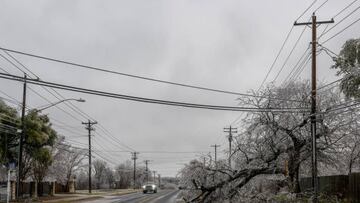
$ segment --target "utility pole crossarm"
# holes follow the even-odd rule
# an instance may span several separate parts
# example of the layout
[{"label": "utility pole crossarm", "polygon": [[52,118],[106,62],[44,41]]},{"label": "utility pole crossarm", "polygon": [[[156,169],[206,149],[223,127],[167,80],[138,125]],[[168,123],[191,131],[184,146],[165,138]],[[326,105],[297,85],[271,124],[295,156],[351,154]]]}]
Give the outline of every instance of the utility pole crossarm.
[{"label": "utility pole crossarm", "polygon": [[[335,21],[332,19],[328,21],[317,21],[316,23],[317,25],[324,24],[334,23]],[[303,22],[299,23],[295,21],[294,24],[294,26],[310,25],[312,25],[312,22]]]}]

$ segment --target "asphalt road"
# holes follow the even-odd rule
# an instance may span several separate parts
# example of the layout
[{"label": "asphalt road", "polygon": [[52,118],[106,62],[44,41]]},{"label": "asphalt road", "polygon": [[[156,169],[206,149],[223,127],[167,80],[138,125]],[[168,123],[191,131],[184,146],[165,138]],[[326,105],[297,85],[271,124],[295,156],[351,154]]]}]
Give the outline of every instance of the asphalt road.
[{"label": "asphalt road", "polygon": [[151,194],[135,193],[131,194],[116,196],[107,196],[101,199],[93,201],[88,201],[91,203],[182,203],[181,199],[179,195],[180,191],[178,190],[161,190],[157,192],[159,193]]}]

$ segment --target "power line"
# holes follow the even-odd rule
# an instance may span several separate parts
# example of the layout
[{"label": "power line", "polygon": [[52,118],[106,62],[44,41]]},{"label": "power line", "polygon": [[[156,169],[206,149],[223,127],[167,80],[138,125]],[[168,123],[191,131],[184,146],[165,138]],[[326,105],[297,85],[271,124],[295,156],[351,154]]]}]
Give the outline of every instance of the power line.
[{"label": "power line", "polygon": [[[91,118],[92,120],[96,120],[90,116],[76,106],[70,102],[69,103],[65,103],[65,105],[75,112],[76,113],[77,113],[81,116],[86,119]],[[14,60],[25,69],[28,71],[38,79],[40,79],[39,77],[22,63],[9,53],[8,52],[3,50],[6,54]],[[63,96],[54,89],[52,88],[50,88],[54,93],[51,92],[46,88],[42,86],[41,87],[53,96],[60,101],[62,99],[60,98],[65,99],[65,97]],[[55,107],[67,114],[71,117],[78,121],[82,121],[81,120],[72,115],[72,114],[57,106]],[[47,102],[52,103],[52,102],[35,91],[30,88],[31,90]],[[5,59],[19,70],[25,74],[25,72],[23,71],[16,65],[7,59],[5,57]],[[106,130],[102,125],[101,128],[105,129]],[[61,98],[57,97],[60,96]]]},{"label": "power line", "polygon": [[15,129],[15,130],[19,129],[19,128],[9,125],[2,123],[0,123],[0,125],[5,127],[8,128]]},{"label": "power line", "polygon": [[[29,90],[44,100],[50,103],[51,104],[52,102],[48,99],[36,91],[30,87],[28,87]],[[69,116],[78,121],[82,121],[70,113],[66,111],[58,106],[53,106],[56,108],[60,110]]]},{"label": "power line", "polygon": [[300,40],[302,37],[307,27],[305,26],[302,31],[298,38],[297,39],[294,45],[289,54],[285,60],[283,64],[277,74],[273,80],[273,82],[277,79],[284,68],[289,59],[297,46],[300,41]]},{"label": "power line", "polygon": [[294,29],[294,26],[292,25],[290,30],[286,36],[286,37],[281,47],[276,56],[267,73],[265,76],[265,77],[261,83],[258,89],[258,91],[260,90],[266,81],[270,73],[274,67],[274,66],[278,59],[283,49],[291,34],[293,29]]},{"label": "power line", "polygon": [[[5,53],[15,61],[23,68],[32,74],[35,78],[39,80],[40,78],[33,72],[22,63],[9,53],[7,51],[3,50],[4,52]],[[60,101],[61,99],[65,99],[65,97],[64,97],[55,90],[51,88],[49,88],[57,94],[56,96],[55,94],[48,89],[44,87],[40,87],[42,88],[50,94]],[[25,74],[27,74],[26,72],[22,70],[19,66],[14,63],[7,58],[0,54],[1,56],[13,66],[21,72]],[[58,106],[54,106],[58,109],[69,115],[71,117],[78,121],[82,121],[74,116],[68,112]],[[39,96],[39,97],[43,99],[51,104],[52,102],[37,92],[33,90],[29,87],[29,89]],[[76,109],[73,108],[66,103],[63,103],[67,106],[72,110],[77,113]],[[61,98],[57,97],[58,94]],[[82,117],[81,113],[80,114]],[[85,119],[87,119],[86,117]]]},{"label": "power line", "polygon": [[120,158],[119,154],[115,154],[107,152],[107,150],[103,145],[105,144],[101,144],[95,139],[94,138],[94,143],[95,143],[102,149],[95,149],[92,151],[104,152],[102,153],[106,154],[106,156],[110,158],[111,156],[111,159],[115,159]]},{"label": "power line", "polygon": [[303,12],[304,13],[300,13],[302,14],[295,20],[297,21],[312,7],[317,1],[318,0],[314,0]]},{"label": "power line", "polygon": [[5,129],[1,129],[1,126],[0,128],[0,132],[1,132],[13,135],[18,135],[18,134]]},{"label": "power line", "polygon": [[[253,111],[262,112],[266,111],[287,112],[291,112],[308,111],[304,108],[261,108],[245,107],[223,106],[216,105],[198,104],[173,101],[171,101],[154,99],[132,96],[119,94],[89,89],[72,86],[59,84],[55,83],[36,80],[28,78],[27,77],[26,81],[31,84],[45,86],[65,90],[76,92],[107,97],[139,102],[157,104],[172,106],[177,106],[182,107],[204,109],[212,110],[235,111]],[[0,73],[0,78],[17,81],[24,81],[24,78],[17,76],[8,74]]]},{"label": "power line", "polygon": [[[304,70],[307,65],[312,58],[311,53],[311,51],[309,54],[302,62],[293,74],[289,79],[288,81],[289,83],[292,79],[293,80],[297,79]],[[318,55],[322,52],[321,51],[317,53],[315,54]]]},{"label": "power line", "polygon": [[104,156],[103,156],[99,153],[94,151],[94,155],[95,154],[101,158],[102,159],[109,163],[113,164],[115,166],[119,164],[116,163],[112,161],[114,160],[109,159]]},{"label": "power line", "polygon": [[335,57],[339,58],[339,55],[334,52],[328,48],[320,44],[318,44],[321,48],[321,50],[325,52],[330,58],[334,60]]},{"label": "power line", "polygon": [[313,13],[315,13],[321,8],[329,1],[327,0],[325,0],[322,4],[313,11]]},{"label": "power line", "polygon": [[[101,134],[97,132],[94,133],[106,139],[109,143],[113,144],[118,147],[125,148],[123,147],[127,148],[128,148],[128,147],[120,142],[116,139],[113,139],[115,138],[110,136],[108,137],[109,136],[104,136]],[[133,151],[132,150],[131,148],[130,151],[127,152]],[[111,137],[111,141],[110,139]]]},{"label": "power line", "polygon": [[[336,114],[337,115],[338,115],[350,112],[354,113],[354,111],[359,110],[358,107],[354,107],[352,108],[348,108],[346,109],[345,107],[345,110],[339,111],[339,110],[335,112]],[[357,121],[352,121],[355,122]]]},{"label": "power line", "polygon": [[14,101],[19,105],[22,105],[20,101],[19,101],[13,97],[4,92],[5,91],[0,90],[0,92],[9,98]]},{"label": "power line", "polygon": [[1,70],[6,73],[10,74],[8,71],[1,67],[0,68]]},{"label": "power line", "polygon": [[[340,106],[336,108],[331,108],[331,107],[323,113],[327,113],[340,110],[345,109],[351,107],[355,107],[359,105],[360,105],[360,102],[356,102],[352,104],[350,104],[343,106],[341,106],[345,104],[334,105],[336,106]],[[347,103],[349,103],[348,101]]]},{"label": "power line", "polygon": [[324,88],[332,85],[342,81],[342,79],[337,79],[339,80],[336,80],[330,83],[324,85],[318,88],[317,90],[320,90]]},{"label": "power line", "polygon": [[[12,100],[11,100],[4,98],[2,99],[6,99],[9,102],[11,102],[17,105],[20,105],[20,102],[14,98],[4,92],[3,93],[0,89],[0,93],[1,92],[10,98],[12,98]],[[51,117],[52,123],[54,123],[54,121],[63,125],[64,126],[68,126],[67,124],[61,121]],[[59,130],[64,130],[69,132],[73,134],[78,134],[80,133],[64,128],[56,128]],[[9,120],[5,120],[8,122],[11,122],[15,124],[17,124]],[[2,115],[7,117],[12,119],[14,119],[6,115]],[[32,106],[31,108],[27,107],[28,110],[32,109]],[[6,119],[0,118],[4,120]],[[54,124],[55,126],[58,124]]]},{"label": "power line", "polygon": [[140,153],[144,154],[148,153],[153,154],[193,154],[202,153],[206,153],[209,151],[137,151]]},{"label": "power line", "polygon": [[305,58],[302,59],[300,63],[293,67],[292,71],[288,76],[286,80],[281,84],[285,86],[288,84],[300,75],[303,69],[307,64],[311,58],[311,52],[308,52],[305,57]]},{"label": "power line", "polygon": [[0,113],[0,119],[4,119],[1,117],[7,117],[5,118],[10,119],[12,119],[7,121],[12,122],[14,123],[19,122],[17,119],[7,115],[4,113]]},{"label": "power line", "polygon": [[83,143],[78,141],[67,138],[65,138],[65,142],[68,142],[69,141],[73,143],[74,144],[83,145],[84,147],[88,147],[88,144]]},{"label": "power line", "polygon": [[319,36],[320,39],[323,35],[324,35],[326,34],[337,26],[345,20],[355,12],[359,9],[360,9],[360,6],[357,7],[347,15],[339,21],[334,25],[332,26],[326,31]]},{"label": "power line", "polygon": [[[2,54],[0,52],[0,56],[4,59],[9,63],[12,65],[22,73],[26,73],[24,71],[19,68],[19,67],[6,57]],[[5,50],[4,52],[6,53]]]},{"label": "power line", "polygon": [[[86,113],[70,102],[69,104],[65,103],[65,105],[69,107],[72,110],[77,113],[81,116],[86,119],[90,118],[92,120],[96,120],[90,116]],[[6,54],[14,60],[21,66],[28,71],[38,79],[40,79],[39,77],[22,63],[9,53],[8,52],[3,50]],[[53,88],[49,88],[55,92],[55,94],[51,92],[46,88],[42,86],[40,86],[60,101],[61,99],[57,96],[59,96],[64,99],[65,99],[64,96],[63,96],[54,89]],[[63,109],[57,106],[56,107],[73,118],[78,121],[82,121]],[[29,87],[33,92],[43,99],[49,102],[49,103],[53,103],[52,102],[35,91],[33,90]],[[25,74],[25,72],[21,70],[21,68],[16,65],[6,58],[5,57],[6,60],[19,70]],[[109,135],[113,137],[111,134],[104,126],[100,125],[99,125],[101,129]],[[115,138],[114,138],[117,142],[124,146],[125,146],[130,149],[132,149],[131,148],[121,143]]]},{"label": "power line", "polygon": [[[136,151],[142,154],[193,154],[208,153],[208,151]],[[130,153],[133,151],[125,150],[108,150],[104,149],[103,152],[118,153]]]},{"label": "power line", "polygon": [[131,151],[135,151],[134,149],[121,142],[120,140],[113,135],[105,128],[99,125],[100,127],[99,129],[105,134],[109,136],[109,138],[110,138],[114,141],[121,146],[131,150]]},{"label": "power line", "polygon": [[298,67],[299,63],[300,65],[305,56],[309,57],[306,54],[308,53],[310,55],[309,51],[310,47],[309,45],[308,47],[301,56],[297,62],[289,73],[284,80],[282,84],[285,84],[286,82],[289,78],[294,72]]},{"label": "power line", "polygon": [[322,42],[321,44],[325,44],[326,43],[340,34],[350,27],[357,23],[359,20],[360,22],[360,18],[357,19],[347,26],[338,32]]},{"label": "power line", "polygon": [[79,135],[84,136],[86,135],[82,135],[82,134],[69,129],[63,127],[61,128],[58,127],[55,129],[59,130],[63,130],[75,135]]},{"label": "power line", "polygon": [[[40,78],[28,68],[22,63],[9,53],[7,51],[3,50],[3,52],[9,56],[11,58],[25,69],[34,76],[36,77],[34,78]],[[9,61],[9,62],[15,66],[17,65],[15,65]],[[19,70],[22,72],[25,72],[20,69]]]},{"label": "power line", "polygon": [[75,134],[82,134],[82,131],[80,131],[80,127],[78,127],[67,125],[62,125],[55,123],[52,124],[55,126],[57,126],[57,129],[65,129],[70,131],[74,133]]},{"label": "power line", "polygon": [[19,103],[12,100],[4,97],[0,97],[0,99],[6,101],[15,105],[19,107]]},{"label": "power line", "polygon": [[291,82],[289,81],[294,80],[299,77],[299,76],[303,71],[311,59],[312,59],[311,54],[310,52],[309,55],[302,63],[297,69],[294,73],[290,78],[288,81]]},{"label": "power line", "polygon": [[[19,101],[16,99],[12,97],[4,92],[0,90],[0,92],[12,99],[8,99],[1,97],[0,98],[7,100],[7,101],[17,105],[18,106],[22,105],[21,104],[20,101]],[[65,126],[69,126],[67,124],[61,121],[49,116],[51,119],[53,124],[54,122],[54,121],[61,124]],[[27,105],[27,110],[29,110],[33,108],[34,107],[30,107],[30,105]],[[79,134],[73,131],[67,130],[68,131],[75,134]],[[12,119],[14,118],[8,117]],[[4,116],[6,116],[5,114]],[[54,125],[56,125],[55,123]]]},{"label": "power line", "polygon": [[359,0],[355,0],[353,1],[346,6],[346,7],[341,10],[335,15],[332,17],[335,18],[343,12],[353,4],[357,1]]},{"label": "power line", "polygon": [[[292,25],[290,30],[286,36],[286,37],[283,43],[274,60],[267,73],[265,77],[261,83],[257,91],[258,93],[266,81],[270,73],[274,67],[274,66],[280,55],[285,45],[288,40],[291,33],[294,28],[294,25]],[[314,0],[300,15],[296,20],[296,21],[300,19],[316,2],[318,0]],[[243,113],[242,113],[229,125],[233,125],[242,117]]]},{"label": "power line", "polygon": [[[72,66],[99,71],[129,77],[145,80],[173,85],[190,88],[208,91],[222,93],[241,96],[252,97],[258,97],[257,95],[253,95],[244,93],[241,93],[230,91],[216,89],[204,87],[192,85],[182,83],[178,83],[174,82],[151,78],[142,76],[134,75],[106,69],[100,68],[94,66],[84,65],[78,63],[70,62],[58,59],[42,56],[15,50],[10,49],[2,47],[0,47],[1,50],[28,56],[45,60],[60,63],[66,64]],[[281,98],[275,98],[273,99],[277,99],[281,100]]]},{"label": "power line", "polygon": [[[295,72],[293,72],[293,75],[288,79],[288,83],[290,83],[290,81],[295,79],[296,78],[301,74],[308,63],[311,59],[311,53],[309,52],[306,58],[304,58],[302,62],[299,65],[297,69],[295,64],[294,68],[296,68]],[[239,120],[240,119],[244,112],[243,112],[229,125],[235,125]],[[284,86],[286,83],[285,79],[283,83]],[[287,78],[289,77],[291,73],[287,76]],[[291,71],[292,72],[294,69]],[[306,52],[305,53],[306,55]]]}]

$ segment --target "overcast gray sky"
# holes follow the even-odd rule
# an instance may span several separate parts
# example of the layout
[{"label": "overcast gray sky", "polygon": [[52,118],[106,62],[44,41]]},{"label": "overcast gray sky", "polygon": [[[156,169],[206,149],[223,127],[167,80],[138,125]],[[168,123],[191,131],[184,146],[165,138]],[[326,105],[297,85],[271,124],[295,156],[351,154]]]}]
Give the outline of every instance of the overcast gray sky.
[{"label": "overcast gray sky", "polygon": [[[121,0],[116,1],[90,0],[44,0],[24,1],[2,0],[0,8],[0,46],[13,49],[104,68],[121,72],[171,81],[239,92],[246,92],[252,89],[256,90],[264,78],[294,21],[314,0],[281,0],[263,1],[213,0]],[[220,158],[226,156],[223,152],[227,147],[227,141],[222,129],[237,118],[240,113],[191,109],[139,103],[61,91],[58,91],[67,98],[85,98],[87,103],[73,103],[94,118],[122,143],[138,151],[196,151],[209,152],[212,144],[221,144]],[[177,101],[221,105],[237,105],[236,96],[202,91],[162,84],[82,69],[19,55],[13,55],[43,80],[137,96]],[[71,113],[75,118],[71,117],[57,108],[52,108],[43,112],[64,123],[53,122],[57,130],[76,146],[84,147],[87,142],[86,132],[81,123],[84,118],[74,112],[62,103],[59,107]],[[198,156],[198,154],[140,153],[139,161],[146,159],[154,160],[149,166],[164,176],[175,176],[182,164]],[[120,163],[130,158],[130,153],[106,152],[105,151],[129,150],[115,142],[95,126],[97,133],[94,137],[94,147],[114,163]],[[309,44],[311,34],[308,28],[275,83],[281,83]],[[328,20],[353,0],[329,0],[317,13],[319,20]],[[284,50],[267,81],[271,83],[304,27],[295,27]],[[359,37],[359,25],[354,25],[325,45],[337,53],[347,38]],[[332,60],[325,54],[321,54],[318,59],[319,69],[319,80],[329,82],[335,79],[335,71],[329,69]],[[21,84],[0,79],[0,90],[19,100],[22,94]],[[324,40],[360,17],[359,10],[323,37]],[[28,106],[37,107],[48,103],[30,90],[28,96]],[[21,73],[0,57],[0,67],[14,74],[21,75]],[[318,0],[315,4],[299,21],[308,21],[312,12],[326,0]],[[38,86],[29,86],[34,90],[53,102],[57,100]],[[348,13],[360,5],[357,1],[353,6],[334,19],[339,21]],[[309,78],[310,71],[309,66],[301,75],[302,80]],[[324,26],[318,28],[320,33]],[[0,97],[5,97],[0,91]]]}]

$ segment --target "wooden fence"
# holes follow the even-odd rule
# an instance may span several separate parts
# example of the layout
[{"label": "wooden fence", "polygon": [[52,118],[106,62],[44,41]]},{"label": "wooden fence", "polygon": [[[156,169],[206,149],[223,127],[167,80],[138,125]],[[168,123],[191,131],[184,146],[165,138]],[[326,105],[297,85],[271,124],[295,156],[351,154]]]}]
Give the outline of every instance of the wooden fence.
[{"label": "wooden fence", "polygon": [[[324,176],[318,177],[319,192],[330,195],[336,195],[341,198],[347,198],[353,203],[360,203],[360,173],[353,173],[350,175],[344,175],[328,176]],[[302,192],[310,191],[312,188],[312,178],[301,178],[300,181],[300,188]]]},{"label": "wooden fence", "polygon": [[[51,183],[49,182],[42,182],[37,184],[38,189],[37,187],[37,195],[40,196],[49,196],[51,193]],[[33,195],[34,193],[34,182],[25,182],[19,185],[21,185],[21,190],[23,194],[24,197],[29,197]]]},{"label": "wooden fence", "polygon": [[349,177],[349,197],[353,203],[360,203],[360,173],[352,173]]}]

